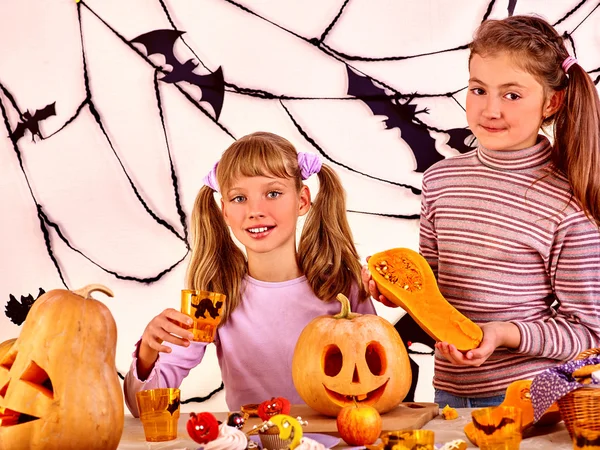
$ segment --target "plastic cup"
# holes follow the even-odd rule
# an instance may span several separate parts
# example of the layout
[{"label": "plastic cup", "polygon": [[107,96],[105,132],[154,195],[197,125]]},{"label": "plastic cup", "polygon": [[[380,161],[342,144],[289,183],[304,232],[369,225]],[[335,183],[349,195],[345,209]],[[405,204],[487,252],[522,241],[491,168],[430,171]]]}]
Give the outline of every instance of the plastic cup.
[{"label": "plastic cup", "polygon": [[417,429],[415,430],[403,430],[384,432],[380,437],[381,440],[384,446],[384,450],[405,450],[416,448],[420,450],[435,450],[435,436],[434,432],[430,430]]},{"label": "plastic cup", "polygon": [[177,434],[178,420],[180,416],[180,390],[176,388],[160,388],[141,391],[136,393],[136,399],[141,422],[143,426],[146,439],[149,442],[159,442],[172,440],[177,438]]},{"label": "plastic cup", "polygon": [[478,409],[472,412],[472,419],[476,434],[477,442],[481,450],[518,450],[522,439],[521,428],[521,416],[522,412],[521,408],[515,407],[510,407],[499,406]]},{"label": "plastic cup", "polygon": [[194,336],[193,341],[200,342],[213,342],[215,338],[217,327],[219,325],[226,298],[224,294],[206,291],[185,289],[181,291],[181,312],[187,315],[193,319],[193,323],[190,329]]}]

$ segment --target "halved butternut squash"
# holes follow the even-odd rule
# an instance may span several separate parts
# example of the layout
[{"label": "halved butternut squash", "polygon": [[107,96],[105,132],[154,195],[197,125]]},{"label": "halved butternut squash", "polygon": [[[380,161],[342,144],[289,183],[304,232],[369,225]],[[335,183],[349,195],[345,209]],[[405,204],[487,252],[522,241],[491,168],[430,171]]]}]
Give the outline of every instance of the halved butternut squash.
[{"label": "halved butternut squash", "polygon": [[407,248],[396,248],[372,255],[367,263],[372,277],[381,293],[392,302],[401,307],[435,340],[453,344],[459,351],[466,351],[478,347],[483,337],[483,333],[480,327],[461,313],[446,300],[439,291],[435,277],[431,268],[425,259],[418,253]]}]

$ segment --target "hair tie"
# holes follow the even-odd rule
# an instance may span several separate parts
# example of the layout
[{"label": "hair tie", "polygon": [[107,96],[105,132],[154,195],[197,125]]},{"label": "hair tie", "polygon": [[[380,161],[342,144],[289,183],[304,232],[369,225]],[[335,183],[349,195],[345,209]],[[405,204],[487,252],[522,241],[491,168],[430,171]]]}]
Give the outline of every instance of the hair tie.
[{"label": "hair tie", "polygon": [[203,184],[209,187],[215,191],[219,192],[219,188],[216,175],[216,172],[219,161],[217,161],[212,168],[208,173],[203,179]]},{"label": "hair tie", "polygon": [[568,56],[564,61],[563,60],[562,67],[566,74],[567,73],[570,67],[578,62],[576,58],[572,56]]},{"label": "hair tie", "polygon": [[317,154],[304,152],[298,152],[298,164],[301,172],[301,176],[303,180],[307,179],[312,175],[319,172],[322,166],[322,162],[320,158]]}]

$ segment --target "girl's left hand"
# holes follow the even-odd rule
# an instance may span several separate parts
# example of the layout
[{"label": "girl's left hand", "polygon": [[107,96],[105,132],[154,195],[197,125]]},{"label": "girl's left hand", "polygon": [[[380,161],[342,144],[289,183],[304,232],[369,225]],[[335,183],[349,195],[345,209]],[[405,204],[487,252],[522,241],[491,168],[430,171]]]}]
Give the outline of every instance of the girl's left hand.
[{"label": "girl's left hand", "polygon": [[504,346],[514,348],[518,347],[520,340],[520,333],[516,325],[506,322],[490,322],[480,326],[483,331],[483,338],[479,346],[475,349],[464,352],[458,351],[454,345],[444,342],[439,342],[435,344],[435,348],[439,355],[454,364],[458,365],[479,366],[483,364],[498,347]]}]

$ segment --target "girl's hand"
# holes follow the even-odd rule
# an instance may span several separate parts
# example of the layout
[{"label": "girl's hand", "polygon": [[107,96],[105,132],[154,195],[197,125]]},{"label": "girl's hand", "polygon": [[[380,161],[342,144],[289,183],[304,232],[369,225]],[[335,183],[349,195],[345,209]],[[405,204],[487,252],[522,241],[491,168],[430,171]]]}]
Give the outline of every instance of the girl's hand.
[{"label": "girl's hand", "polygon": [[141,345],[145,346],[157,352],[171,353],[171,348],[161,344],[165,341],[176,345],[187,347],[190,343],[193,338],[193,333],[186,329],[181,327],[181,323],[191,327],[193,322],[190,317],[172,308],[168,308],[152,319],[146,327],[142,336]]},{"label": "girl's hand", "polygon": [[483,332],[483,338],[478,348],[464,352],[458,351],[454,345],[443,342],[439,342],[435,344],[436,352],[445,359],[456,365],[481,366],[498,347],[517,348],[520,343],[520,333],[518,328],[514,324],[507,322],[491,322],[481,325]]},{"label": "girl's hand", "polygon": [[140,380],[146,380],[152,370],[160,352],[170,353],[173,350],[167,346],[161,344],[165,341],[177,345],[188,347],[194,335],[186,329],[182,328],[180,324],[191,325],[193,322],[191,318],[177,310],[170,308],[165,310],[151,320],[145,329],[139,346],[137,362],[137,373]]},{"label": "girl's hand", "polygon": [[[396,308],[397,305],[388,300],[386,297],[381,294],[377,288],[376,284],[372,278],[367,265],[363,265],[361,273],[363,283],[367,288],[370,294],[374,299],[378,301],[384,305],[389,307]],[[370,256],[366,258],[367,263],[370,257]]]}]

